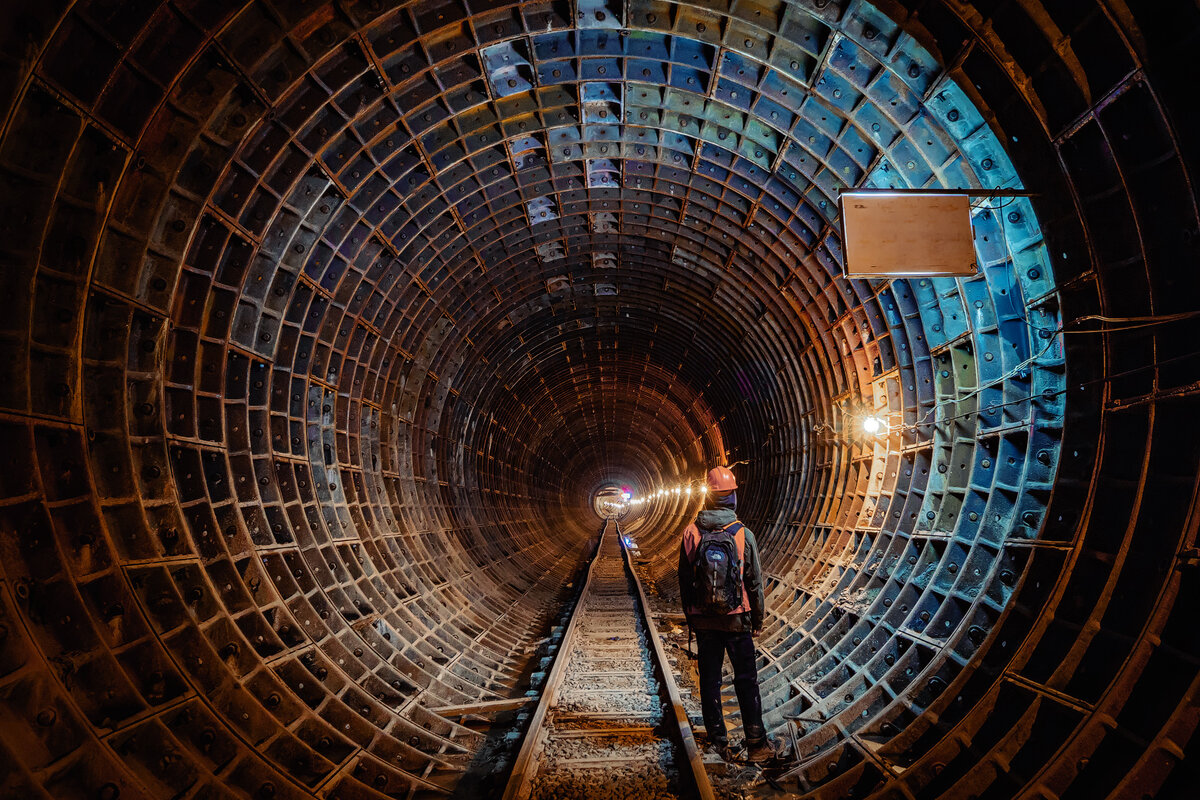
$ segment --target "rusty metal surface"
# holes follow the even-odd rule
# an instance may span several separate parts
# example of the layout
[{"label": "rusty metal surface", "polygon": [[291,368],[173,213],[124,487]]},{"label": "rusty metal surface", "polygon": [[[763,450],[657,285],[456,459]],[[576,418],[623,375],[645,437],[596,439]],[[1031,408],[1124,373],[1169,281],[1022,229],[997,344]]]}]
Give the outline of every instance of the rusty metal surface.
[{"label": "rusty metal surface", "polygon": [[[1200,127],[1191,72],[1200,23],[1194,3],[795,0],[440,2],[63,2],[6,2],[0,15],[0,540],[0,795],[26,797],[417,797],[447,795],[500,730],[443,718],[431,710],[506,702],[529,691],[593,525],[591,497],[614,479],[641,491],[693,481],[714,461],[743,461],[741,513],[761,541],[769,600],[761,673],[769,723],[798,736],[800,788],[821,797],[1189,796],[1196,760],[1196,475],[1196,321],[1118,323],[1196,311]],[[839,188],[966,186],[1035,192],[974,214],[982,275],[973,281],[841,281],[836,204]],[[669,587],[675,538],[696,498],[665,494],[623,522]],[[890,421],[886,436],[864,436],[857,424],[868,413]]]}]

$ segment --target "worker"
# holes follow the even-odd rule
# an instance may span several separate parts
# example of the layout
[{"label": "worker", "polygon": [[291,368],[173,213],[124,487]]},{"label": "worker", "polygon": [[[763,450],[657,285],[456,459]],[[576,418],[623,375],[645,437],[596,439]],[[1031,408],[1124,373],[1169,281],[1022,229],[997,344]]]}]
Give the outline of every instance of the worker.
[{"label": "worker", "polygon": [[701,706],[708,747],[728,760],[730,753],[721,699],[722,666],[727,653],[734,671],[734,686],[741,710],[747,762],[762,763],[773,757],[775,752],[766,738],[758,680],[754,639],[763,629],[764,595],[757,546],[752,532],[736,519],[736,479],[729,467],[717,466],[708,472],[705,507],[685,530],[680,544],[678,572],[681,602],[687,622],[697,641]]}]

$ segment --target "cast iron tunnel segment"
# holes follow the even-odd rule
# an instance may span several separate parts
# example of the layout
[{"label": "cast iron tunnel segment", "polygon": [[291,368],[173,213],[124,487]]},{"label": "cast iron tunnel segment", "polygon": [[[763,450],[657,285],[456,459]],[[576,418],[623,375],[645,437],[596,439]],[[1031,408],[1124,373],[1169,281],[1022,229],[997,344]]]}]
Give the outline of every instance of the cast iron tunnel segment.
[{"label": "cast iron tunnel segment", "polygon": [[[833,797],[1194,797],[1195,731],[1197,564],[1197,319],[1149,324],[1195,308],[1197,122],[1192,62],[1200,12],[1192,0],[1114,3],[1103,0],[819,0],[466,2],[100,2],[5,3],[0,15],[0,445],[0,764],[0,794],[39,798],[246,796],[290,800],[444,794],[460,761],[503,733],[467,709],[499,715],[537,670],[597,522],[579,488],[622,474],[646,489],[719,459],[748,460],[739,513],[761,542],[767,603],[759,674],[767,727],[796,734],[801,790]],[[1020,187],[1042,194],[993,204],[975,214],[980,273],[974,280],[842,281],[835,195],[843,187]],[[638,574],[670,600],[674,523],[692,516],[674,494],[643,504],[622,527],[642,545]]]},{"label": "cast iron tunnel segment", "polygon": [[605,523],[579,599],[516,758],[503,800],[541,800],[593,796],[596,784],[610,788],[615,797],[636,789],[641,798],[714,798],[714,794],[647,599],[615,519]]}]

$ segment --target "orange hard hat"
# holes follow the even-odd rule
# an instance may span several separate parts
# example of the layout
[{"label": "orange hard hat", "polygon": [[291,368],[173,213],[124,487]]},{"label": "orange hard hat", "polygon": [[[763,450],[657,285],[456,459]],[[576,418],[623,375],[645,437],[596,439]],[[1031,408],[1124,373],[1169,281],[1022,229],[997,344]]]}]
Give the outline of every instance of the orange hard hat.
[{"label": "orange hard hat", "polygon": [[709,490],[714,493],[722,493],[734,491],[737,487],[737,482],[735,476],[729,468],[724,466],[719,466],[710,470],[707,475],[707,486]]}]

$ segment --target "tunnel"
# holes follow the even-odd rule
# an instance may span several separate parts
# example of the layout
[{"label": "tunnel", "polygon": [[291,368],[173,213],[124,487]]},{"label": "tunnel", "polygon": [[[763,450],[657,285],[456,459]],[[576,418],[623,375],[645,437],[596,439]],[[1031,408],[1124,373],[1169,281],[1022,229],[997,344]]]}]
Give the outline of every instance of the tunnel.
[{"label": "tunnel", "polygon": [[[534,694],[603,519],[627,491],[619,522],[669,594],[681,531],[702,504],[706,469],[729,464],[739,479],[739,515],[759,540],[767,601],[758,668],[769,731],[797,734],[801,795],[822,798],[1196,797],[1200,563],[1197,539],[1200,123],[1194,83],[1200,7],[1185,0],[428,0],[38,0],[9,0],[0,14],[0,304],[0,796],[18,798],[480,798],[502,786],[519,713],[468,723],[441,710]],[[846,279],[838,197],[849,188],[970,191],[978,270],[972,278]]]}]

